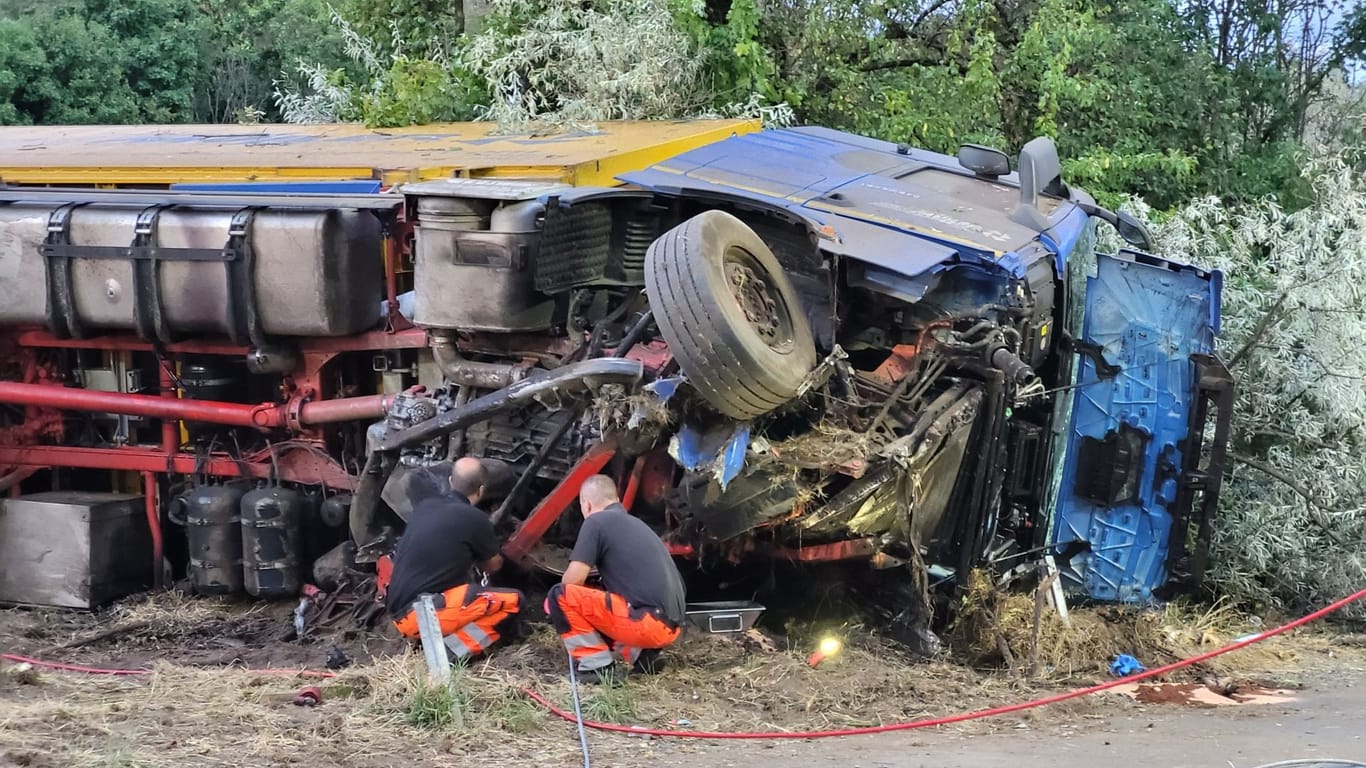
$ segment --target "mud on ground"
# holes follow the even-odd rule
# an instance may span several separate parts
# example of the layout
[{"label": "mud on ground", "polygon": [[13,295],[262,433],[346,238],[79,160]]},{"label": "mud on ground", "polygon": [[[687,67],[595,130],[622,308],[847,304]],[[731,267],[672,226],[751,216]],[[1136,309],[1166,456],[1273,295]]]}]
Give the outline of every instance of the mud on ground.
[{"label": "mud on ground", "polygon": [[[532,687],[567,709],[570,705],[564,651],[548,625],[536,625],[532,637],[460,672],[451,692],[425,685],[421,656],[387,626],[377,631],[342,629],[303,643],[292,640],[292,604],[249,604],[185,597],[172,592],[133,600],[92,615],[17,609],[0,611],[0,650],[93,666],[154,669],[147,677],[96,677],[0,665],[0,766],[214,766],[311,764],[436,766],[477,759],[491,765],[580,765],[573,727],[546,715],[520,692]],[[1104,667],[1116,653],[1131,653],[1152,666],[1217,646],[1257,627],[1225,610],[1147,612],[1110,609],[1073,611],[1071,629],[1050,618],[1040,624],[1040,675],[1032,678],[1020,660],[1032,658],[1033,601],[1030,596],[978,595],[996,619],[976,635],[953,637],[955,652],[944,661],[920,661],[857,624],[834,628],[845,640],[844,652],[814,669],[805,664],[817,636],[776,636],[758,630],[732,639],[690,633],[666,654],[670,666],[656,677],[634,677],[621,689],[584,688],[586,717],[630,725],[681,730],[815,730],[884,724],[1011,703],[1108,678]],[[1293,688],[1303,672],[1366,658],[1360,639],[1317,629],[1277,638],[1175,678],[1226,688],[1240,680]],[[594,765],[641,765],[653,754],[677,754],[707,748],[703,744],[592,733]],[[953,726],[970,731],[1009,728],[1038,717],[1083,722],[1108,712],[1144,706],[1127,697],[1102,695],[1079,699],[1012,718]],[[246,668],[322,668],[336,648],[351,662],[333,681],[254,672]],[[306,685],[319,685],[324,701],[314,708],[293,705],[294,694]],[[1016,669],[1002,668],[1001,640],[1016,658]],[[982,622],[972,614],[964,629]]]}]

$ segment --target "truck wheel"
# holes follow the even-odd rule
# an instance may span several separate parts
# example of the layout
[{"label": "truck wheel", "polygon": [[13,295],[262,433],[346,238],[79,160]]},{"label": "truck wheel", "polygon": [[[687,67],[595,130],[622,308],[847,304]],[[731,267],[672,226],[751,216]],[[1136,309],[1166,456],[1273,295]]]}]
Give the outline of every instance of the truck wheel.
[{"label": "truck wheel", "polygon": [[735,419],[746,420],[769,412],[795,397],[800,385],[818,361],[812,333],[793,288],[768,246],[739,219],[718,209],[699,214],[665,233],[648,248],[645,267],[647,292],[656,323],[694,389],[716,410]]}]

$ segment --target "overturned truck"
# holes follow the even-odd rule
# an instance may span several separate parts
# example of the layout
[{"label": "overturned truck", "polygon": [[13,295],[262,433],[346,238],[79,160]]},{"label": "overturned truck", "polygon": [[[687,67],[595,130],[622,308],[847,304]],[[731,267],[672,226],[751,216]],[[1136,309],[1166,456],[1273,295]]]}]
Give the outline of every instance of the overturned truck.
[{"label": "overturned truck", "polygon": [[[1205,570],[1234,384],[1215,354],[1221,275],[1153,255],[1147,230],[1064,183],[1053,142],[1038,138],[1021,149],[1015,171],[1003,152],[964,145],[956,158],[825,129],[709,125],[707,131],[616,163],[615,178],[529,172],[437,174],[363,190],[229,185],[100,191],[25,185],[0,188],[0,241],[8,369],[0,386],[0,467],[20,506],[74,491],[112,491],[108,477],[140,472],[156,579],[170,554],[162,523],[185,523],[189,545],[177,563],[200,591],[292,596],[323,553],[362,570],[392,547],[416,498],[441,491],[441,475],[457,455],[481,456],[494,479],[491,500],[507,556],[531,570],[561,570],[579,518],[570,511],[580,481],[600,471],[617,476],[625,505],[654,526],[676,556],[700,564],[774,558],[796,563],[861,562],[898,602],[897,634],[923,647],[935,600],[950,600],[980,566],[1008,580],[1050,557],[1072,592],[1094,600],[1145,602],[1200,584]],[[1096,251],[1102,225],[1129,245],[1113,254]]]}]

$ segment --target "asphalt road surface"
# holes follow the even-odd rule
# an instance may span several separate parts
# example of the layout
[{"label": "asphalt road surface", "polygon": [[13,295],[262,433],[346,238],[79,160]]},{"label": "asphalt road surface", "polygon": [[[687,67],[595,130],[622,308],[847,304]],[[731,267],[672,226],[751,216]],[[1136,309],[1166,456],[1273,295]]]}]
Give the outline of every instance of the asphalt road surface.
[{"label": "asphalt road surface", "polygon": [[834,766],[852,768],[1248,768],[1291,759],[1346,759],[1366,763],[1366,671],[1348,667],[1335,673],[1315,675],[1292,701],[1275,704],[1198,709],[1173,705],[1147,705],[1117,714],[1079,720],[1062,715],[1051,716],[1047,707],[1034,711],[1031,717],[998,722],[987,732],[920,731],[809,742],[734,742],[724,745],[707,745],[665,756],[656,765],[696,766]]}]

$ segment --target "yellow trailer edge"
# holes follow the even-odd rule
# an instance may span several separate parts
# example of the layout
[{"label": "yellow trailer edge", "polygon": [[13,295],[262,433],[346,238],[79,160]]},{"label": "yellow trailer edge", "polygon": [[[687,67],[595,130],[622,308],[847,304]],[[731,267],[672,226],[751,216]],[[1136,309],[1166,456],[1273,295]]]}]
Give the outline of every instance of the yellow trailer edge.
[{"label": "yellow trailer edge", "polygon": [[376,180],[386,185],[448,177],[524,178],[561,181],[579,186],[611,186],[618,174],[654,164],[673,155],[735,135],[759,131],[758,120],[598,122],[591,130],[567,130],[555,133],[498,135],[489,123],[454,123],[374,130],[353,124],[305,125],[177,125],[0,127],[0,182],[15,185],[70,185],[116,187],[153,187],[192,182],[274,182]]}]

